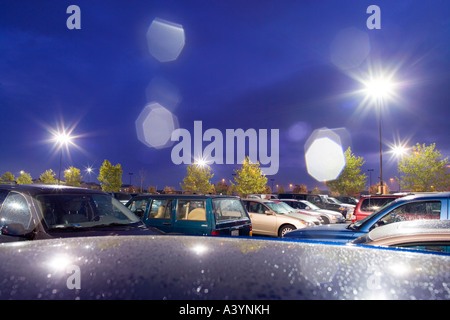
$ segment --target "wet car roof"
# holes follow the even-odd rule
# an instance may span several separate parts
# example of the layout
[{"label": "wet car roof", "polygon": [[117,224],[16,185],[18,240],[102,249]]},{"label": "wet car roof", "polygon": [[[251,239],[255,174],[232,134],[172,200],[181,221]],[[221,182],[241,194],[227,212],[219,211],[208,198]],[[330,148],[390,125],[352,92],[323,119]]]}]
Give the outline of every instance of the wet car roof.
[{"label": "wet car roof", "polygon": [[329,244],[242,238],[175,236],[126,236],[122,237],[99,237],[75,239],[60,239],[0,245],[0,272],[3,278],[0,299],[185,299],[341,299],[449,299],[448,278],[450,271],[450,256],[361,247]]}]

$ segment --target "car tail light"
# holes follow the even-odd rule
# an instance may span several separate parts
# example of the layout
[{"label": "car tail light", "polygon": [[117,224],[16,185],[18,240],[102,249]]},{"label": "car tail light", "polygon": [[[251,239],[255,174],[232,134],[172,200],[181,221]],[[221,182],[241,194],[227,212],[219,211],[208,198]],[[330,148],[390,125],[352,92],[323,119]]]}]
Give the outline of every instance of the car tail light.
[{"label": "car tail light", "polygon": [[219,231],[217,230],[215,230],[211,232],[211,235],[219,235]]}]

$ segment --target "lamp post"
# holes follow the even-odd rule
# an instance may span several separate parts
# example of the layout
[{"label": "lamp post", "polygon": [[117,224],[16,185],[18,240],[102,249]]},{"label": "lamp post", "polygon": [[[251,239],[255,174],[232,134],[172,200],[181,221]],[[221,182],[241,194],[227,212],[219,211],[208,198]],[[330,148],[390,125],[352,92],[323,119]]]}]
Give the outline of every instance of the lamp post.
[{"label": "lamp post", "polygon": [[383,176],[383,170],[382,147],[382,130],[381,113],[381,109],[385,100],[392,92],[392,84],[390,80],[381,76],[380,78],[372,79],[366,83],[366,94],[374,100],[375,104],[378,109],[378,116],[379,138],[379,148],[380,170],[380,193],[384,195]]}]

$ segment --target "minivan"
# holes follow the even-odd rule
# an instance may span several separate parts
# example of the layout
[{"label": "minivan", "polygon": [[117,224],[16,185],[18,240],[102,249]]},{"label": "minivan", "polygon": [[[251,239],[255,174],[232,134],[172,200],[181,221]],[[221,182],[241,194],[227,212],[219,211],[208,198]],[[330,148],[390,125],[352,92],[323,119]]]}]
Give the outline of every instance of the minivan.
[{"label": "minivan", "polygon": [[148,226],[157,228],[167,233],[176,233],[194,235],[220,235],[243,236],[252,236],[252,231],[251,220],[240,198],[233,196],[211,195],[171,195],[149,194],[134,197],[125,205],[134,213]]}]

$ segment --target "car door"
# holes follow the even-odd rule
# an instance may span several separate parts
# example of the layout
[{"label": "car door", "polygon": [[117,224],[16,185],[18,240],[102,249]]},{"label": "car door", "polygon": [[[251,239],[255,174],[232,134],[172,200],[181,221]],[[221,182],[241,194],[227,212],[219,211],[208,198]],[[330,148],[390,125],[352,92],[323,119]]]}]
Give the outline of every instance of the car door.
[{"label": "car door", "polygon": [[253,234],[270,235],[277,236],[277,218],[275,214],[268,207],[263,204],[259,202],[253,201],[247,201],[247,210],[250,216],[252,224],[252,230]]},{"label": "car door", "polygon": [[212,215],[209,214],[212,210],[210,201],[206,201],[205,199],[177,199],[175,220],[174,225],[173,232],[192,235],[211,235],[212,227],[214,223]]},{"label": "car door", "polygon": [[155,227],[167,233],[174,232],[174,227],[172,219],[173,213],[173,199],[152,199],[151,203],[148,204],[148,213],[144,219],[144,223],[149,226]]}]

